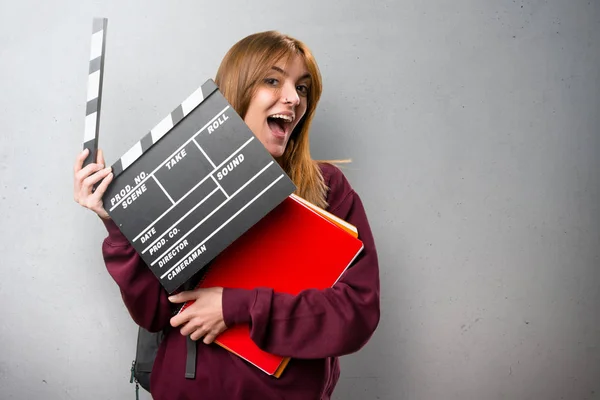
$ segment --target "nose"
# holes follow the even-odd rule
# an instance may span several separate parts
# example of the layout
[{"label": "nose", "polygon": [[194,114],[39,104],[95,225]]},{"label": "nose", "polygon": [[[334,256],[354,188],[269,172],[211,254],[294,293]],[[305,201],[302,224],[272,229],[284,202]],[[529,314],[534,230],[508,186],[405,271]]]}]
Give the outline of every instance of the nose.
[{"label": "nose", "polygon": [[300,98],[298,94],[296,89],[295,84],[290,82],[283,85],[281,96],[282,101],[286,104],[291,104],[297,107],[300,103]]}]

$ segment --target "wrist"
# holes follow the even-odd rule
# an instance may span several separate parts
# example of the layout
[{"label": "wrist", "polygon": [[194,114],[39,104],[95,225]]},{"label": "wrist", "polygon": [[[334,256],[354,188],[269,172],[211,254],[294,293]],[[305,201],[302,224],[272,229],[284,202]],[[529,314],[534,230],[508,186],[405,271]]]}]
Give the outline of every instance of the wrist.
[{"label": "wrist", "polygon": [[111,218],[103,219],[100,215],[99,217],[107,230],[108,236],[107,240],[111,243],[114,244],[127,244],[130,242],[127,238],[121,231],[115,222]]},{"label": "wrist", "polygon": [[227,327],[231,327],[238,324],[242,324],[251,322],[251,308],[254,303],[257,294],[255,290],[251,290],[235,288],[223,288],[222,299],[223,319]]}]

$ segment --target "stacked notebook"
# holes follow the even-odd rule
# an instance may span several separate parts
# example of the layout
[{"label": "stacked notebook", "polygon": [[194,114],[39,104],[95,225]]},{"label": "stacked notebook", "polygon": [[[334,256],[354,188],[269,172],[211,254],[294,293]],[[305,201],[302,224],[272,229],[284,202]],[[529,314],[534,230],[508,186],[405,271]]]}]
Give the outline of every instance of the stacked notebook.
[{"label": "stacked notebook", "polygon": [[[324,289],[333,286],[362,250],[363,245],[354,226],[295,195],[291,195],[264,217],[218,256],[214,259],[197,288],[221,287],[251,289],[262,287],[271,288],[275,291],[295,295],[306,289]],[[231,327],[216,338],[215,343],[239,356],[268,374],[276,377],[280,376],[291,359],[263,351],[251,340],[249,324]],[[180,312],[193,303],[189,302],[184,304]]]}]

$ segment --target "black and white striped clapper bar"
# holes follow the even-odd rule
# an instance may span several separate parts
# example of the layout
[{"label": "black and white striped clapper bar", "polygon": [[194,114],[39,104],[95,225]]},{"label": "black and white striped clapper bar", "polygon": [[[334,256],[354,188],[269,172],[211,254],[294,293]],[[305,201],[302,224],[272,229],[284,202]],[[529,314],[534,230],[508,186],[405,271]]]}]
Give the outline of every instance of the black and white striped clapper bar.
[{"label": "black and white striped clapper bar", "polygon": [[103,198],[104,207],[167,291],[172,293],[293,192],[297,188],[223,96],[213,81],[209,79],[196,90],[112,165],[114,178]]},{"label": "black and white striped clapper bar", "polygon": [[96,157],[98,145],[98,141],[103,77],[104,69],[107,22],[107,18],[93,18],[90,52],[87,97],[85,127],[83,145],[83,149],[89,149],[88,155],[84,161],[83,165],[84,167],[89,164],[96,161]]}]

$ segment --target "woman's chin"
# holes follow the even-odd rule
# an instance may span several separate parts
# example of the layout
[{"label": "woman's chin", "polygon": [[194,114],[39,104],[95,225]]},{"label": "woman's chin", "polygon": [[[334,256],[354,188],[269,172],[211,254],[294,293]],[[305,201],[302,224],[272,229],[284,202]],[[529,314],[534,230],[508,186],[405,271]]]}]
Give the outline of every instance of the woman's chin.
[{"label": "woman's chin", "polygon": [[282,157],[284,152],[282,151],[275,151],[277,152],[270,151],[270,153],[273,158],[278,159]]},{"label": "woman's chin", "polygon": [[285,148],[284,146],[271,144],[267,149],[271,155],[273,157],[277,159],[281,157],[284,154]]}]

